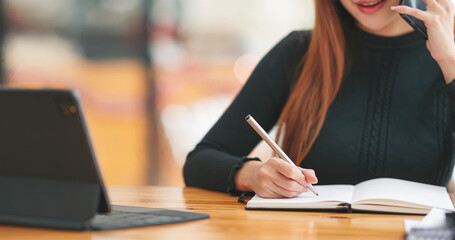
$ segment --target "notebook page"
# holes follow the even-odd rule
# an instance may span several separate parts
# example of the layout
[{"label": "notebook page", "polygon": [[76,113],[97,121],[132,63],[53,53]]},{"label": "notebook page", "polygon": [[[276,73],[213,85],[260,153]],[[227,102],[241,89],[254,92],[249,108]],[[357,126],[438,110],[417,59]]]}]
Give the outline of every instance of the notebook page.
[{"label": "notebook page", "polygon": [[352,199],[352,203],[364,200],[364,202],[370,199],[378,200],[379,199],[385,199],[384,204],[392,204],[396,201],[406,202],[440,208],[448,210],[455,210],[445,187],[413,182],[404,180],[387,178],[379,178],[370,180],[357,184],[354,188],[354,193]]},{"label": "notebook page", "polygon": [[256,195],[247,203],[247,208],[306,208],[330,206],[336,207],[340,203],[350,203],[351,198],[354,187],[351,185],[314,185],[315,188],[319,195],[320,196],[316,196],[311,192],[305,192],[298,196],[293,198],[263,198]]}]

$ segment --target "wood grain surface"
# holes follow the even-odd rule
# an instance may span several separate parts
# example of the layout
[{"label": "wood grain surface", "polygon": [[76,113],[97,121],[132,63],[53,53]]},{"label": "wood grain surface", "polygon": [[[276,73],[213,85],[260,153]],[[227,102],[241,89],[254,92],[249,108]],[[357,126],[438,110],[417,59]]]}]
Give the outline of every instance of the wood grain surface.
[{"label": "wood grain surface", "polygon": [[113,204],[191,211],[210,214],[210,219],[175,224],[108,231],[81,232],[6,226],[0,226],[0,239],[44,239],[48,240],[61,239],[77,240],[120,239],[237,239],[357,239],[403,239],[405,235],[404,224],[404,219],[422,219],[423,215],[405,215],[383,214],[312,212],[294,211],[277,211],[245,210],[245,205],[237,203],[237,198],[227,194],[194,188],[145,186],[139,187],[109,187],[108,191]]}]

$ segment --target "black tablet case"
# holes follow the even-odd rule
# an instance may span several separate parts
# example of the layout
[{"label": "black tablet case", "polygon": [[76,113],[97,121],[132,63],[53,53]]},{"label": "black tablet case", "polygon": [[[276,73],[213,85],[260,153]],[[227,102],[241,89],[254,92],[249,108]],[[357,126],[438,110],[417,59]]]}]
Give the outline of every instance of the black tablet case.
[{"label": "black tablet case", "polygon": [[[95,157],[79,103],[75,93],[68,90],[29,90],[0,87],[0,223],[31,226],[84,230],[90,229],[90,221],[96,213],[106,213],[110,211],[109,203]],[[206,214],[195,215],[189,219],[209,218]]]}]

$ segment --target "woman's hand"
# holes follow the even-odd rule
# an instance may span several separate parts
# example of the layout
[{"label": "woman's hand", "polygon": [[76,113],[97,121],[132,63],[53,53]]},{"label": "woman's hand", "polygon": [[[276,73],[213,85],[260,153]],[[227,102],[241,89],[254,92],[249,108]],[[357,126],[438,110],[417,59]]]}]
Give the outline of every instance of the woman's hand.
[{"label": "woman's hand", "polygon": [[424,11],[406,6],[395,6],[391,9],[402,14],[406,14],[422,20],[424,22],[427,29],[428,36],[427,47],[433,57],[439,64],[444,74],[447,83],[451,81],[455,78],[455,53],[454,30],[454,7],[451,0],[423,0],[427,7],[427,11]]},{"label": "woman's hand", "polygon": [[236,189],[240,191],[253,191],[260,196],[266,198],[279,198],[284,197],[288,198],[297,196],[304,192],[308,191],[307,187],[310,183],[314,184],[317,183],[317,179],[313,170],[300,168],[300,172],[291,165],[282,159],[274,157],[264,163],[256,161],[245,162],[241,169],[239,169],[235,177]]}]

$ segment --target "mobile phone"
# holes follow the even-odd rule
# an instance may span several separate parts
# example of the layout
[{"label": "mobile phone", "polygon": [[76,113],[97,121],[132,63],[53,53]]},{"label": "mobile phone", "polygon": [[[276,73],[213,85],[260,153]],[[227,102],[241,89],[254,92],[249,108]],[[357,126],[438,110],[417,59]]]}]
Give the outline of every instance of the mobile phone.
[{"label": "mobile phone", "polygon": [[[403,19],[423,38],[426,40],[428,40],[427,30],[425,26],[424,22],[412,16],[404,14],[400,14]],[[427,10],[427,7],[422,0],[400,0],[400,5],[403,5],[425,11]]]}]

